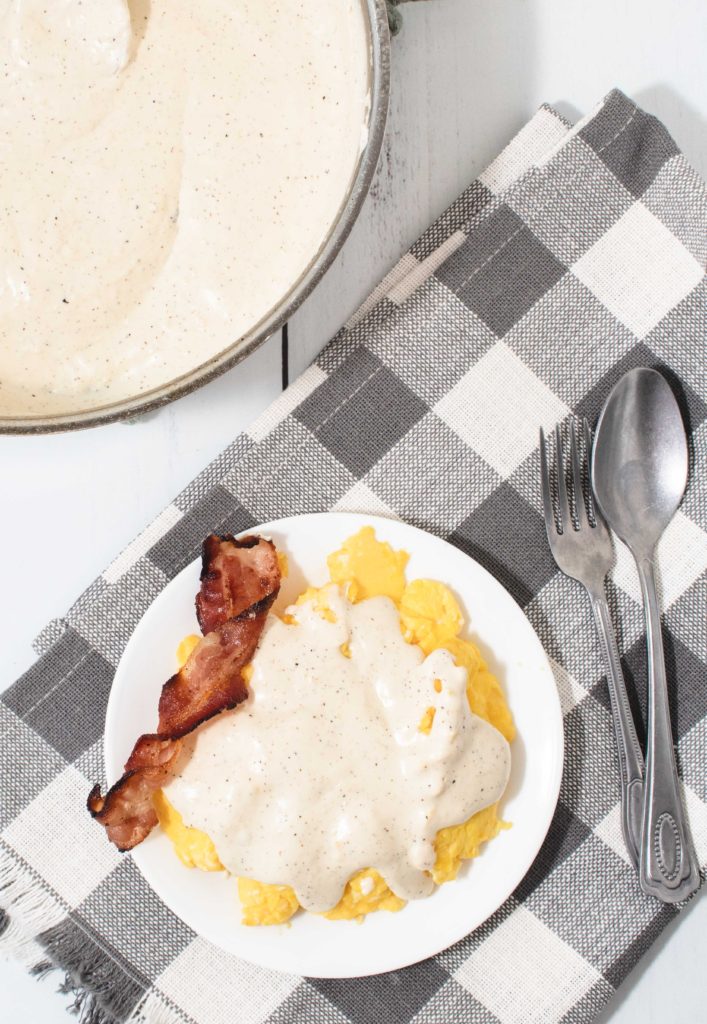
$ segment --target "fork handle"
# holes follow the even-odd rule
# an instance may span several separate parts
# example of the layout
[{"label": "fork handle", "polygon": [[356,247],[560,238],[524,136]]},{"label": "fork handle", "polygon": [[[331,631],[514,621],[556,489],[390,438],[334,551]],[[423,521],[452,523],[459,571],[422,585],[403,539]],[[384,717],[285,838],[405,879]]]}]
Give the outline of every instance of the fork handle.
[{"label": "fork handle", "polygon": [[669,903],[682,901],[694,893],[701,884],[697,860],[680,794],[671,726],[659,606],[656,592],[654,568],[651,557],[638,557],[637,564],[644,601],[648,648],[648,719],[645,796],[640,865],[640,883],[643,891]]},{"label": "fork handle", "polygon": [[624,840],[631,864],[638,870],[640,858],[644,781],[644,762],[634,723],[610,614],[602,583],[601,588],[590,592],[592,607],[599,636],[606,670],[614,730],[620,768],[621,806],[621,823]]}]

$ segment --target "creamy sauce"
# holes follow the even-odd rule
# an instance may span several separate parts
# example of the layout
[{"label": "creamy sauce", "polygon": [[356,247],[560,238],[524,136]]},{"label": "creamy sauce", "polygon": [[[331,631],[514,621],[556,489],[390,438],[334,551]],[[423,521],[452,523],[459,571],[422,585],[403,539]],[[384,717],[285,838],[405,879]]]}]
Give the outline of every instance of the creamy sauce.
[{"label": "creamy sauce", "polygon": [[[298,622],[292,625],[270,616],[253,663],[250,698],[240,708],[220,716],[192,736],[181,771],[164,792],[190,826],[203,830],[213,841],[222,864],[235,875],[293,887],[300,904],[309,911],[326,911],[338,902],[348,879],[361,868],[375,867],[398,896],[410,900],[428,895],[434,887],[429,873],[435,862],[434,837],[440,828],[462,822],[500,798],[507,783],[511,759],[507,742],[496,729],[470,712],[466,692],[466,671],[456,666],[448,652],[439,649],[428,656],[403,640],[397,609],[387,597],[375,597],[352,606],[333,585],[327,590],[328,604],[337,621],[328,621],[309,603],[287,609]],[[436,708],[430,732],[419,731],[421,719],[429,707]]]},{"label": "creamy sauce", "polygon": [[0,401],[1,414],[37,414],[90,408],[152,389],[188,371],[229,346],[267,314],[304,271],[326,237],[345,198],[365,139],[368,93],[367,32],[360,0],[135,0],[0,0]]}]

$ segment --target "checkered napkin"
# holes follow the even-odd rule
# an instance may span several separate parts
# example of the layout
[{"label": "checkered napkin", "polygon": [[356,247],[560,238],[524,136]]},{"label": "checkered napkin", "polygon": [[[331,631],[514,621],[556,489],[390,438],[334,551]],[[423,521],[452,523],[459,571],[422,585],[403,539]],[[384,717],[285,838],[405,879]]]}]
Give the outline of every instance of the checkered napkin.
[{"label": "checkered napkin", "polygon": [[[3,945],[36,969],[62,967],[93,1024],[118,1021],[192,1024],[437,1024],[591,1021],[677,910],[641,895],[620,835],[618,774],[606,688],[588,603],[575,585],[557,571],[548,549],[540,510],[538,427],[551,428],[573,413],[594,420],[611,386],[630,366],[659,365],[675,384],[691,434],[692,471],[688,493],[660,547],[662,597],[678,754],[686,802],[701,862],[707,862],[707,712],[705,612],[707,605],[707,282],[707,191],[661,124],[616,91],[574,129],[549,108],[542,108],[495,162],[420,239],[309,370],[181,494],[98,578],[62,621],[50,625],[38,641],[39,660],[0,701],[0,904],[5,906]],[[363,980],[309,980],[256,968],[214,948],[174,917],[147,887],[130,857],[118,855],[84,810],[89,783],[101,778],[103,715],[115,667],[134,626],[168,581],[194,557],[208,531],[238,531],[290,513],[343,508],[400,517],[446,538],[486,566],[523,606],[551,657],[564,710],[566,764],[557,813],[540,854],[518,889],[486,924],[452,948],[414,967]],[[645,699],[646,659],[639,587],[630,558],[620,547],[609,593],[629,679]]]}]

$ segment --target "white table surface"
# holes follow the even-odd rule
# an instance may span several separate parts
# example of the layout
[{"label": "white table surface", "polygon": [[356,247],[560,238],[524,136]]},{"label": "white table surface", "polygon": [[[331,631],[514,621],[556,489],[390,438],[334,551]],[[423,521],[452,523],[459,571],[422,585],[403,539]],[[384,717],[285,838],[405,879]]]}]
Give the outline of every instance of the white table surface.
[{"label": "white table surface", "polygon": [[[704,58],[707,35],[707,2],[700,0],[526,0],[431,0],[404,8],[404,32],[393,42],[392,93],[388,132],[377,177],[360,218],[337,262],[290,324],[290,375],[303,368],[428,223],[446,207],[545,100],[574,117],[588,110],[616,84],[667,124],[680,147],[703,175],[707,176],[707,94]],[[200,391],[131,426],[114,425],[79,433],[32,438],[0,438],[0,456],[5,498],[0,507],[0,533],[4,541],[4,585],[0,590],[0,613],[6,625],[0,661],[0,690],[33,662],[31,640],[49,618],[60,615],[89,582],[183,486],[275,397],[281,385],[280,340],[278,335],[244,363]],[[707,902],[703,896],[669,928],[619,992],[602,1021],[614,1024],[686,1024],[707,1019],[704,973],[707,960]],[[57,974],[37,983],[17,966],[0,960],[1,1018],[11,1024],[65,1024],[69,998],[57,994]]]}]

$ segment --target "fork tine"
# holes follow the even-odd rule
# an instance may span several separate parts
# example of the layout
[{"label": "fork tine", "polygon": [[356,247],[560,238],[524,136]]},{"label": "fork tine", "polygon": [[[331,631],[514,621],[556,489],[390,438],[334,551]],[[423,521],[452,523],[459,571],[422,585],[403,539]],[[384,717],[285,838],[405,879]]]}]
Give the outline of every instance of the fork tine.
[{"label": "fork tine", "polygon": [[578,525],[580,529],[586,528],[589,524],[584,500],[584,496],[582,482],[582,474],[579,456],[576,431],[574,419],[570,421],[570,456],[574,496],[575,510]]},{"label": "fork tine", "polygon": [[589,511],[596,526],[601,529],[607,530],[605,521],[594,499],[592,468],[592,436],[590,427],[586,416],[583,420],[583,430],[584,440],[589,476],[588,499]]},{"label": "fork tine", "polygon": [[545,524],[548,539],[552,544],[552,538],[557,533],[554,516],[550,488],[546,441],[544,431],[540,427],[540,449],[541,471],[541,484]]},{"label": "fork tine", "polygon": [[558,492],[560,524],[563,533],[573,530],[573,526],[566,485],[565,468],[562,439],[559,424],[555,428],[556,436],[557,486]]}]

